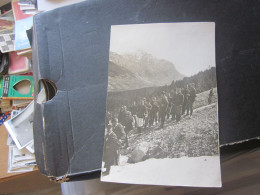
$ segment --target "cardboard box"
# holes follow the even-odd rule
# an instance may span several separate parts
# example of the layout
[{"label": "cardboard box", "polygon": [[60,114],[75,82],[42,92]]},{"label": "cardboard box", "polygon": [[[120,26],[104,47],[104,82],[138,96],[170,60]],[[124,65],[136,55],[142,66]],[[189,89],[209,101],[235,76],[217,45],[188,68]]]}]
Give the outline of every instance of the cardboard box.
[{"label": "cardboard box", "polygon": [[35,91],[39,90],[37,86],[41,80],[47,91],[48,101],[44,104],[35,103],[34,128],[34,134],[37,163],[40,171],[47,176],[58,181],[73,179],[83,175],[87,177],[98,176],[102,161],[107,88],[107,75],[109,54],[110,26],[117,24],[158,23],[177,22],[215,22],[216,28],[216,59],[219,107],[220,144],[224,145],[256,138],[260,136],[259,127],[260,123],[258,111],[259,105],[258,100],[260,95],[259,84],[260,75],[257,69],[259,62],[259,23],[260,17],[259,12],[255,11],[259,8],[259,4],[256,0],[249,3],[245,0],[218,1],[196,0],[190,1],[176,0],[156,1],[150,0],[144,1],[136,0],[130,1],[126,0],[98,1],[92,0],[46,12],[37,14],[34,18],[33,70]]}]

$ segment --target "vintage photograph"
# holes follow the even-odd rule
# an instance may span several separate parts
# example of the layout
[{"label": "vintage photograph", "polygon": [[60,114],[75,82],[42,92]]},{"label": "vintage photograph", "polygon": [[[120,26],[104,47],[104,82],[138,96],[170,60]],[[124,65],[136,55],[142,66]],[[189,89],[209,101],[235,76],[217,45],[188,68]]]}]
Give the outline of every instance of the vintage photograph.
[{"label": "vintage photograph", "polygon": [[216,68],[215,59],[215,23],[209,22],[165,23],[118,25],[111,26],[109,63],[108,72],[108,87],[106,121],[105,138],[101,181],[138,184],[181,186],[221,187],[219,148],[219,137]]}]

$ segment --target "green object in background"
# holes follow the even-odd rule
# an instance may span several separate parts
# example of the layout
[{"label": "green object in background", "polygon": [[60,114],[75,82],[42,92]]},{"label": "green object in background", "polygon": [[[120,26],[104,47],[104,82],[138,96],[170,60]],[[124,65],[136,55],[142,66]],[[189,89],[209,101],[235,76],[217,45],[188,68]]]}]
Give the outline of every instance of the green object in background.
[{"label": "green object in background", "polygon": [[3,88],[3,76],[0,76],[0,98],[2,98]]},{"label": "green object in background", "polygon": [[33,81],[33,77],[31,76],[27,76],[13,75],[11,76],[4,76],[0,77],[0,98],[7,99],[33,99],[34,94]]}]

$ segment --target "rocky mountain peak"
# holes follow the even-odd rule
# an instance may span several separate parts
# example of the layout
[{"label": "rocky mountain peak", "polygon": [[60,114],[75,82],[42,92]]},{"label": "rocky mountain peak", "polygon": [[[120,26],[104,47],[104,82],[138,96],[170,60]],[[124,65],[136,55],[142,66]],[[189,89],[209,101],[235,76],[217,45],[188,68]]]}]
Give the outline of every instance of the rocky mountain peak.
[{"label": "rocky mountain peak", "polygon": [[109,77],[109,89],[114,90],[125,90],[141,88],[145,87],[158,86],[162,86],[168,84],[168,85],[174,80],[182,79],[183,75],[178,72],[175,68],[174,64],[166,60],[158,59],[152,55],[147,53],[143,51],[139,51],[135,53],[124,54],[122,55],[114,52],[110,52]]}]

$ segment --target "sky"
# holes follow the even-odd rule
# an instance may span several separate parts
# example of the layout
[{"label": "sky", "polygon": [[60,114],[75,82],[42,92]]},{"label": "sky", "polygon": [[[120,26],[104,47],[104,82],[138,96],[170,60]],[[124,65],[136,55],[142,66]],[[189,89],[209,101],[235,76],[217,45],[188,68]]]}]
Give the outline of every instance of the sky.
[{"label": "sky", "polygon": [[167,60],[173,63],[176,69],[185,76],[191,76],[210,67],[215,66],[215,23],[209,22],[196,22],[190,23],[165,23],[143,24],[119,25],[115,25],[111,27],[110,50],[119,54],[136,53],[140,50],[151,54],[157,58]]}]

